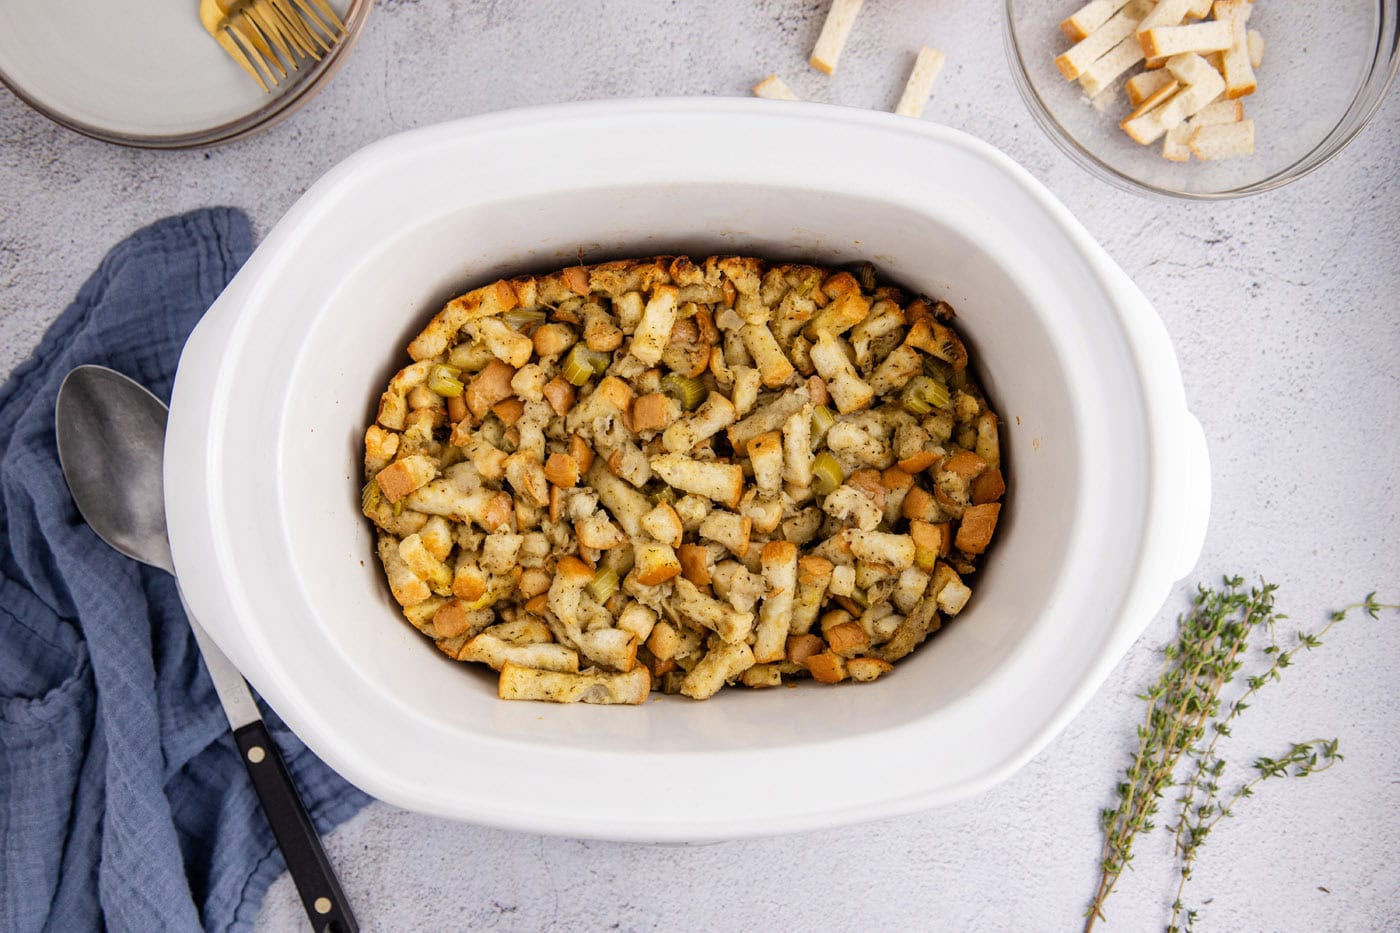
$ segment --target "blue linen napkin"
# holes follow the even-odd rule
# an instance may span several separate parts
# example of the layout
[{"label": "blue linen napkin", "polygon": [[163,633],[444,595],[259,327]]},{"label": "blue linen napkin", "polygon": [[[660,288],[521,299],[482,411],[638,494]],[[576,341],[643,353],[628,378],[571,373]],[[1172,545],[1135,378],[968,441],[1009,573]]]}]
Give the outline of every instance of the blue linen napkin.
[{"label": "blue linen napkin", "polygon": [[[117,555],[83,523],[67,491],[57,458],[53,421],[57,388],[72,366],[104,363],[138,380],[167,401],[186,335],[251,252],[250,223],[241,212],[221,207],[169,218],[135,233],[112,250],[33,353],[0,390],[0,931],[250,930],[265,890],[284,868],[168,575]],[[265,708],[268,725],[321,833],[353,815],[369,799],[317,759]]]}]

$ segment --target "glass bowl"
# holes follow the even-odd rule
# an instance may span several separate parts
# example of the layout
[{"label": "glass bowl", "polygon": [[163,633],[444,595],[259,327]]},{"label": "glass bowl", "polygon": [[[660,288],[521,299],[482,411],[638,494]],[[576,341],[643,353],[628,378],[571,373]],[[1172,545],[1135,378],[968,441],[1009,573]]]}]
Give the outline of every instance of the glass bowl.
[{"label": "glass bowl", "polygon": [[1287,0],[1257,0],[1248,25],[1261,33],[1266,43],[1256,93],[1243,99],[1246,117],[1256,122],[1256,151],[1252,156],[1214,161],[1170,162],[1162,157],[1160,143],[1141,147],[1117,126],[1131,109],[1121,84],[1142,66],[1133,68],[1093,102],[1060,73],[1053,60],[1072,45],[1057,24],[1080,8],[1085,0],[1006,0],[1006,44],[1015,80],[1033,117],[1069,156],[1093,174],[1123,189],[1158,196],[1208,200],[1240,197],[1275,189],[1311,172],[1339,153],[1361,130],[1377,110],[1400,62],[1400,0],[1334,0],[1328,3],[1300,3]]}]

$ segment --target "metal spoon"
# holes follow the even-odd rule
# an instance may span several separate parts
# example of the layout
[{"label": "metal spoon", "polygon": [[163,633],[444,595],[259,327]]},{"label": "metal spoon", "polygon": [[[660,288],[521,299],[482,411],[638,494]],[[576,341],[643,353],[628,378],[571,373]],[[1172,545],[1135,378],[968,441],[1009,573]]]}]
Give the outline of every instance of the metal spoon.
[{"label": "metal spoon", "polygon": [[[84,365],[70,371],[59,390],[55,416],[57,446],[64,475],[79,512],[100,538],[124,555],[174,575],[175,569],[166,531],[163,488],[163,461],[167,406],[141,385],[108,367]],[[358,927],[311,820],[258,711],[249,688],[232,663],[190,615],[190,624],[260,801],[314,929],[326,933],[353,933]]]}]

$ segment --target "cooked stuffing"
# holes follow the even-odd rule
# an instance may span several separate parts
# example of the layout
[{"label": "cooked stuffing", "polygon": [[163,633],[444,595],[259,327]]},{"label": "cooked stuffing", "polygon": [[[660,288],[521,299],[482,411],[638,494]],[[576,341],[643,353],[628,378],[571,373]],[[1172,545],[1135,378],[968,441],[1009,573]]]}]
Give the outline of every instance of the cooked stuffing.
[{"label": "cooked stuffing", "polygon": [[730,683],[760,689],[807,677],[824,684],[875,681],[968,604],[968,582],[993,540],[1006,488],[996,415],[975,379],[950,306],[882,285],[868,264],[849,272],[736,257],[662,257],[573,267],[545,276],[502,280],[453,299],[409,345],[412,362],[393,377],[365,436],[363,512],[376,525],[380,562],[405,618],[450,657],[498,670],[502,699],[641,704],[652,690],[705,700]]}]

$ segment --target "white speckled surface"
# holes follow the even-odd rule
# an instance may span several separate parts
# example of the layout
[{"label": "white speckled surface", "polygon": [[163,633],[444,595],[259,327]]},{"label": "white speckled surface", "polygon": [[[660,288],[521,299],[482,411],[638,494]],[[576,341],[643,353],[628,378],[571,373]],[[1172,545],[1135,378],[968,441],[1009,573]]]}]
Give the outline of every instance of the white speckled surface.
[{"label": "white speckled surface", "polygon": [[[600,97],[740,93],[775,69],[803,96],[861,107],[892,108],[917,44],[935,44],[950,54],[926,117],[965,130],[1004,148],[1063,199],[1153,299],[1177,345],[1189,397],[1211,443],[1215,489],[1211,531],[1196,575],[1261,574],[1283,585],[1280,602],[1302,624],[1374,588],[1400,599],[1400,312],[1400,105],[1392,95],[1371,127],[1340,157],[1316,174],[1273,195],[1218,205],[1153,202],[1107,188],[1070,163],[1031,122],[1010,81],[995,4],[869,3],[834,79],[804,66],[825,0],[464,3],[384,0],[340,76],[301,113],[262,136],[206,152],[160,153],[121,150],[59,130],[0,90],[0,377],[17,365],[111,244],[141,224],[196,205],[241,204],[264,232],[317,175],[363,144],[397,130],[511,106]],[[327,846],[366,930],[511,929],[742,930],[763,928],[1013,930],[1074,929],[1094,886],[1099,814],[1126,760],[1142,705],[1133,696],[1157,670],[1156,655],[1189,591],[1187,583],[1070,728],[1012,780],[977,799],[904,819],[813,835],[687,849],[578,842],[479,829],[374,806],[330,837]],[[1288,739],[1339,735],[1347,761],[1323,777],[1266,787],[1210,840],[1188,893],[1207,930],[1400,930],[1400,620],[1394,617],[1348,623],[1259,702],[1235,731],[1234,758],[1277,753]],[[1151,839],[1109,905],[1109,931],[1162,928],[1174,886],[1164,839]],[[258,925],[267,931],[306,927],[287,877],[273,886]]]}]

